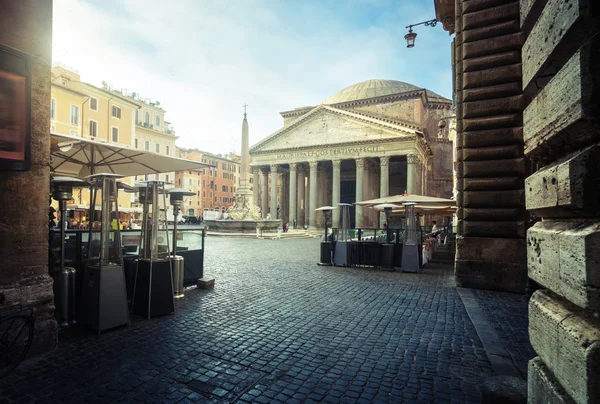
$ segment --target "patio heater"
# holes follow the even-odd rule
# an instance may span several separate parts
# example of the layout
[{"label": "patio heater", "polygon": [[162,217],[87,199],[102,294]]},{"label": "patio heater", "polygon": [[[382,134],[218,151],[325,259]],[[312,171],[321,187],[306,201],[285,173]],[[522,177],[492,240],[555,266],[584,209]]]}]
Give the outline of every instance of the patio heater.
[{"label": "patio heater", "polygon": [[393,209],[401,207],[399,205],[388,203],[377,205],[373,207],[376,209],[384,211],[386,227],[386,239],[385,243],[381,244],[381,263],[382,267],[387,268],[393,268],[394,260],[394,244],[390,243],[390,217]]},{"label": "patio heater", "polygon": [[414,273],[419,272],[419,255],[416,231],[416,222],[415,207],[416,203],[412,202],[407,202],[402,204],[405,208],[406,224],[403,243],[401,268],[403,272],[412,272]]},{"label": "patio heater", "polygon": [[120,326],[129,324],[129,316],[122,256],[120,226],[111,227],[111,219],[117,218],[118,225],[118,189],[116,179],[123,176],[115,174],[95,174],[87,177],[91,184],[90,215],[93,223],[97,205],[99,204],[101,215],[99,232],[90,226],[89,232],[86,265],[83,277],[83,287],[81,295],[81,319],[87,326],[100,333],[105,330]]},{"label": "patio heater", "polygon": [[319,208],[315,209],[315,211],[322,211],[324,215],[325,223],[325,229],[324,238],[321,243],[320,250],[320,261],[317,265],[326,266],[332,266],[332,252],[333,240],[329,241],[328,238],[328,224],[332,214],[332,210],[336,208],[329,206],[324,206]]},{"label": "patio heater", "polygon": [[51,267],[50,271],[54,281],[53,285],[55,302],[55,316],[61,327],[66,327],[76,322],[74,318],[75,304],[74,300],[75,298],[76,272],[75,268],[65,266],[65,218],[67,210],[67,201],[72,199],[72,190],[76,187],[80,188],[89,186],[88,182],[73,177],[57,176],[52,179],[53,193],[53,198],[59,202],[60,220],[60,267],[58,270]]},{"label": "patio heater", "polygon": [[351,263],[350,256],[351,248],[350,244],[351,238],[349,235],[350,225],[350,209],[352,205],[347,203],[338,204],[340,211],[339,227],[334,245],[334,254],[333,265],[338,266],[349,266]]},{"label": "patio heater", "polygon": [[178,299],[184,297],[183,289],[184,275],[184,257],[177,255],[177,218],[184,202],[184,196],[191,196],[196,193],[180,188],[173,188],[167,191],[170,196],[170,202],[173,207],[174,226],[173,229],[173,241],[172,254],[168,257],[171,262],[173,282],[174,292],[174,298]]},{"label": "patio heater", "polygon": [[166,215],[166,194],[164,181],[147,181],[139,185],[139,200],[143,205],[143,219],[140,252],[135,277],[132,304],[132,311],[147,318],[173,313],[175,310],[174,306],[173,285],[171,261],[169,257],[169,239]]}]

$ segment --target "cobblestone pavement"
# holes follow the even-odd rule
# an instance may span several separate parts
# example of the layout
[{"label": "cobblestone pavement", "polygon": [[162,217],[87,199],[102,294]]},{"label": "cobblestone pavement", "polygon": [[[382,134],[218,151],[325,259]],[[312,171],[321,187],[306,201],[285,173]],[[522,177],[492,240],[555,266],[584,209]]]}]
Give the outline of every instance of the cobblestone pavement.
[{"label": "cobblestone pavement", "polygon": [[[69,330],[59,337],[59,348],[25,362],[9,377],[0,381],[0,402],[109,402],[116,401],[242,403],[369,402],[479,402],[482,380],[493,374],[489,360],[455,287],[451,266],[433,263],[418,275],[372,269],[317,267],[319,241],[315,239],[271,240],[207,238],[205,275],[216,279],[214,291],[187,289],[184,298],[176,303],[177,314],[148,320],[133,318],[130,326],[109,331],[98,337],[87,331]],[[497,316],[498,323],[511,323],[509,318]],[[514,322],[514,329],[521,333],[523,324]],[[490,299],[490,313],[495,312]]]},{"label": "cobblestone pavement", "polygon": [[527,367],[528,361],[536,356],[536,354],[529,341],[528,327],[528,303],[530,295],[525,295],[479,290],[475,290],[476,297],[496,333],[505,343],[507,350],[523,379],[527,379]]}]

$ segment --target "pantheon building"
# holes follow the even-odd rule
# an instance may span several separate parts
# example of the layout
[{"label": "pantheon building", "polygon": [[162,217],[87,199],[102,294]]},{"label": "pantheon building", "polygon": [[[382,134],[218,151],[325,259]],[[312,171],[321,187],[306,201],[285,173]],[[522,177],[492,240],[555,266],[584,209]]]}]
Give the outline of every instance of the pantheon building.
[{"label": "pantheon building", "polygon": [[[283,127],[250,148],[255,200],[262,210],[264,218],[269,213],[285,222],[292,222],[295,218],[300,226],[306,224],[311,228],[324,227],[323,215],[314,210],[320,206],[349,203],[405,193],[444,197],[452,197],[452,172],[453,168],[452,145],[444,129],[444,119],[452,114],[452,101],[427,90],[404,82],[389,80],[369,80],[345,88],[316,106],[301,107],[282,112]],[[379,214],[374,209],[357,206],[353,209],[352,226],[365,228],[379,226]],[[334,212],[332,225],[337,226],[339,215]]]}]

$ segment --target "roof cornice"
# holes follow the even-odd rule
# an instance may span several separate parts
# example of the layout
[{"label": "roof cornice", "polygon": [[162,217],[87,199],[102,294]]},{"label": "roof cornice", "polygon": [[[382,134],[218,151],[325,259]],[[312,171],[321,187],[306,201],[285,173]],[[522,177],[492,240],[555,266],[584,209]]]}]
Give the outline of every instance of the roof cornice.
[{"label": "roof cornice", "polygon": [[283,152],[287,152],[299,150],[313,150],[322,149],[326,147],[355,146],[364,145],[383,143],[397,142],[399,140],[411,140],[415,137],[410,135],[406,135],[395,139],[374,139],[362,141],[337,143],[329,145],[324,145],[302,146],[292,147],[277,149],[272,149],[264,151],[251,151],[253,155],[259,155],[276,153]]},{"label": "roof cornice", "polygon": [[280,129],[251,147],[249,152],[255,152],[257,148],[279,137],[297,127],[308,120],[310,117],[323,110],[339,115],[342,115],[348,117],[367,123],[372,124],[389,129],[403,131],[410,135],[421,129],[417,127],[412,127],[402,123],[389,122],[352,111],[345,110],[326,105],[319,105],[293,122],[289,125]]}]

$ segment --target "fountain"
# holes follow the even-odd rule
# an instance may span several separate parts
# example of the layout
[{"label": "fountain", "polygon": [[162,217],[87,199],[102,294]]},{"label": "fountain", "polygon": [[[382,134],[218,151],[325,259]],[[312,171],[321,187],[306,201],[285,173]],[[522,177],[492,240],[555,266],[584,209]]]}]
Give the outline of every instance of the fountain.
[{"label": "fountain", "polygon": [[242,126],[241,166],[240,173],[240,184],[234,196],[234,202],[233,206],[229,208],[227,218],[223,219],[216,219],[205,220],[204,222],[210,229],[218,232],[241,233],[254,233],[258,230],[267,231],[276,231],[281,224],[281,220],[262,220],[260,208],[255,205],[253,193],[249,184],[249,144],[247,115],[245,110]]}]

